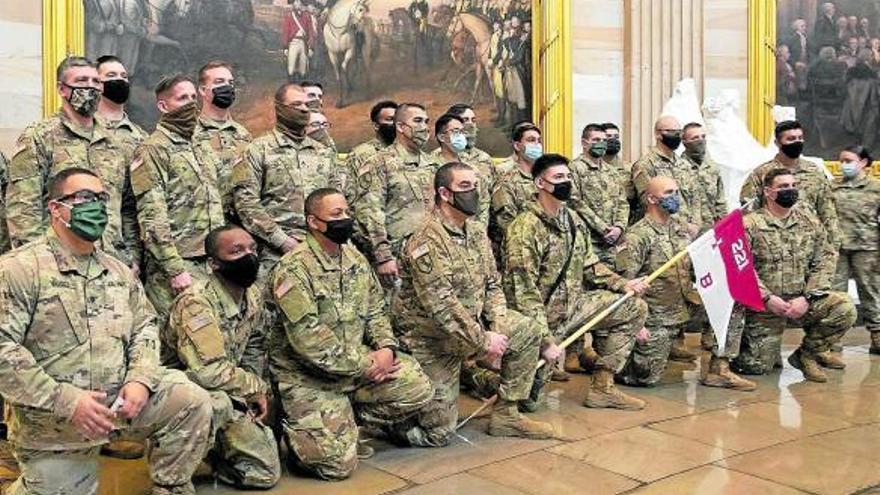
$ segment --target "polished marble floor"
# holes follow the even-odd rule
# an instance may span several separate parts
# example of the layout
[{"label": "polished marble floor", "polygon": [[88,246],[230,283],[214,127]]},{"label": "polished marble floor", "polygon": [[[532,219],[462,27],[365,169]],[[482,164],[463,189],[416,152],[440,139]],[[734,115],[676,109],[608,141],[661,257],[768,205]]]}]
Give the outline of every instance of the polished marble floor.
[{"label": "polished marble floor", "polygon": [[[806,383],[798,371],[788,368],[758,380],[760,388],[752,394],[699,387],[695,365],[673,364],[660,385],[652,389],[628,389],[649,401],[646,410],[639,412],[588,410],[580,405],[587,377],[580,374],[568,383],[555,383],[549,398],[549,409],[535,416],[554,424],[559,438],[545,442],[489,437],[484,433],[488,419],[480,418],[468,425],[450,447],[443,449],[397,449],[375,442],[376,456],[362,463],[351,480],[329,484],[287,473],[271,494],[395,495],[574,494],[863,494],[880,492],[880,376],[880,357],[867,354],[867,333],[855,328],[845,339],[846,371],[829,371],[829,384]],[[144,462],[102,459],[102,494],[136,495],[150,491]],[[236,491],[214,483],[210,476],[199,477],[199,494],[230,494]],[[801,334],[794,330],[786,335],[785,355],[792,351]],[[480,403],[462,398],[462,415],[474,410]],[[689,335],[689,346],[697,347],[696,335]]]}]

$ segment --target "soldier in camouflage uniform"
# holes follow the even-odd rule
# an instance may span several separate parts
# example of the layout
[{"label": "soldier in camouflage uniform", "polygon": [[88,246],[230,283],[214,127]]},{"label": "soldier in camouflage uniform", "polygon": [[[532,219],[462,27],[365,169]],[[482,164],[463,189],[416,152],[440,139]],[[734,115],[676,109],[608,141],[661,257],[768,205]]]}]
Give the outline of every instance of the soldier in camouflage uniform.
[{"label": "soldier in camouflage uniform", "polygon": [[[644,298],[648,305],[647,329],[649,333],[643,341],[638,339],[625,367],[618,375],[619,380],[630,385],[652,386],[660,380],[666,367],[673,340],[693,316],[693,304],[700,300],[693,289],[691,265],[688,258],[683,258],[674,266],[669,268],[653,281]],[[650,275],[687,247],[692,240],[686,224],[677,215],[680,204],[677,185],[671,177],[659,176],[649,180],[646,192],[647,211],[645,217],[630,228],[618,252],[616,261],[617,271],[627,278],[644,277]],[[706,369],[716,369],[708,383],[712,385],[723,382],[715,378],[723,376],[730,387],[745,390],[753,390],[756,385],[731,374],[726,366],[727,358],[717,357],[711,364],[706,362]],[[739,335],[732,329],[727,341],[739,344]]]},{"label": "soldier in camouflage uniform", "polygon": [[532,123],[523,123],[513,128],[511,139],[514,154],[499,165],[499,177],[492,192],[489,229],[490,238],[497,245],[496,256],[503,259],[500,250],[508,227],[515,217],[524,211],[532,200],[536,192],[531,172],[533,164],[543,153],[541,130]]},{"label": "soldier in camouflage uniform", "polygon": [[400,105],[395,113],[396,137],[394,144],[374,155],[359,171],[357,182],[364,192],[355,205],[356,218],[365,230],[367,244],[370,250],[368,255],[375,267],[381,281],[386,288],[393,286],[398,280],[398,260],[400,248],[404,238],[414,231],[426,213],[432,209],[431,183],[435,172],[440,164],[422,150],[430,137],[429,119],[423,106],[410,103]]},{"label": "soldier in camouflage uniform", "polygon": [[638,199],[633,182],[632,171],[632,163],[624,160],[621,155],[622,147],[620,128],[615,124],[610,122],[601,124],[606,133],[607,148],[606,153],[603,159],[617,171],[621,185],[626,193],[627,200],[630,208],[628,224],[631,225],[638,219],[635,218],[640,208]]},{"label": "soldier in camouflage uniform", "polygon": [[132,187],[137,201],[138,217],[146,252],[146,291],[160,318],[160,325],[164,326],[174,297],[192,284],[194,280],[208,277],[203,240],[212,229],[224,224],[216,158],[214,154],[193,144],[192,139],[197,120],[196,91],[194,83],[186,76],[176,75],[162,79],[156,87],[157,106],[161,114],[157,128],[141,145],[131,166]]},{"label": "soldier in camouflage uniform", "polygon": [[728,209],[725,190],[721,179],[718,165],[708,156],[706,149],[706,132],[702,125],[695,123],[689,123],[683,127],[682,140],[685,147],[685,151],[682,157],[690,167],[691,174],[695,179],[694,194],[703,196],[699,202],[701,210],[699,217],[702,222],[698,227],[702,233],[713,227],[716,222],[728,214]]},{"label": "soldier in camouflage uniform", "polygon": [[880,181],[867,175],[873,159],[863,146],[853,146],[841,152],[840,159],[843,176],[835,181],[832,185],[837,207],[842,238],[835,279],[835,290],[846,292],[849,278],[855,279],[866,328],[871,334],[870,353],[880,355],[880,252]]},{"label": "soldier in camouflage uniform", "polygon": [[311,110],[309,116],[309,121],[307,127],[307,135],[314,140],[318,142],[332,151],[334,157],[337,155],[338,151],[334,140],[328,131],[333,127],[326,115],[319,111]]},{"label": "soldier in camouflage uniform", "polygon": [[467,137],[465,133],[463,122],[460,117],[449,114],[444,114],[435,122],[435,136],[440,146],[430,154],[437,162],[442,164],[456,162],[468,164],[476,171],[479,177],[478,188],[480,203],[480,207],[475,219],[484,225],[488,225],[491,194],[491,186],[494,182],[494,167],[490,157],[488,165],[484,162],[480,163],[466,161],[461,155],[466,154],[467,144]]},{"label": "soldier in camouflage uniform", "polygon": [[354,228],[344,196],[335,189],[319,189],[312,192],[306,202],[309,233],[303,242],[281,259],[272,274],[273,297],[281,309],[283,325],[274,327],[268,341],[270,367],[283,409],[283,430],[291,452],[302,467],[325,479],[341,479],[350,476],[356,467],[358,458],[358,423],[372,431],[389,435],[393,440],[408,444],[428,446],[426,430],[419,425],[417,414],[432,398],[431,382],[414,359],[398,350],[398,344],[386,315],[383,291],[367,260],[348,241]]},{"label": "soldier in camouflage uniform", "polygon": [[[677,156],[674,151],[680,146],[682,138],[681,124],[673,116],[661,116],[654,125],[655,145],[633,165],[633,183],[639,203],[639,212],[632,218],[635,223],[644,215],[647,184],[651,178],[658,176],[672,177],[676,182],[681,202],[678,217],[685,222],[691,235],[696,236],[702,223],[702,195],[698,190],[697,179],[684,159]],[[685,362],[690,362],[696,359],[696,355],[685,348],[683,326],[670,349],[670,359]]]},{"label": "soldier in camouflage uniform", "polygon": [[276,127],[250,144],[234,167],[233,176],[233,191],[236,209],[243,226],[260,242],[262,277],[268,277],[273,266],[283,254],[292,250],[305,238],[307,228],[305,219],[304,202],[309,193],[318,188],[337,185],[337,170],[333,152],[307,136],[305,131],[309,116],[305,93],[299,85],[287,83],[279,87],[275,98]]},{"label": "soldier in camouflage uniform", "polygon": [[[514,220],[508,228],[504,249],[505,257],[504,288],[510,308],[538,321],[542,329],[542,346],[555,345],[617,299],[626,291],[643,292],[647,287],[641,279],[627,281],[613,272],[590,251],[589,233],[582,219],[566,206],[572,187],[567,158],[549,153],[538,159],[531,170],[538,193],[536,201],[529,203],[528,209]],[[624,394],[614,385],[613,376],[622,369],[632,348],[636,334],[643,328],[647,307],[641,299],[631,298],[621,305],[592,330],[593,346],[599,357],[584,404],[588,407],[603,407],[634,410],[644,408],[644,401]]]},{"label": "soldier in camouflage uniform", "polygon": [[0,254],[10,251],[11,247],[6,220],[6,211],[5,196],[8,183],[8,162],[4,154],[0,151]]},{"label": "soldier in camouflage uniform", "polygon": [[203,147],[205,152],[209,150],[214,153],[218,160],[217,171],[219,188],[222,196],[224,211],[228,218],[235,219],[235,214],[232,193],[232,180],[233,168],[247,145],[253,140],[250,132],[242,125],[233,119],[229,110],[236,98],[235,80],[230,66],[226,61],[215,60],[207,63],[200,69],[198,77],[198,93],[201,104],[201,110],[192,139],[195,146]]},{"label": "soldier in camouflage uniform", "polygon": [[821,367],[844,368],[844,362],[829,352],[856,320],[856,310],[847,293],[831,291],[831,278],[835,268],[836,250],[828,240],[828,233],[810,208],[795,206],[799,195],[796,177],[788,168],[776,168],[764,174],[762,207],[745,217],[745,228],[749,237],[762,296],[766,306],[765,312],[746,311],[745,324],[740,353],[734,363],[735,369],[747,374],[765,374],[781,364],[781,339],[786,325],[804,328],[804,337],[800,346],[788,359],[790,364],[803,372],[806,379],[819,382],[828,381]]},{"label": "soldier in camouflage uniform", "polygon": [[211,434],[211,409],[208,394],[177,371],[160,367],[155,315],[137,278],[125,264],[96,248],[95,243],[108,223],[107,194],[99,178],[90,170],[74,167],[56,173],[48,187],[50,226],[41,238],[0,258],[0,392],[6,400],[11,442],[22,473],[6,494],[56,493],[82,495],[98,493],[98,450],[112,437],[123,431],[153,440],[149,461],[154,494],[195,494],[190,478],[206,452]]},{"label": "soldier in camouflage uniform", "polygon": [[[436,208],[406,242],[402,254],[402,286],[392,303],[395,331],[431,379],[434,390],[433,400],[423,413],[424,423],[433,425],[440,443],[447,443],[458,419],[459,372],[465,359],[478,358],[499,365],[501,378],[497,400],[489,424],[489,435],[514,436],[539,439],[553,437],[553,428],[548,424],[532,421],[518,412],[518,403],[528,399],[539,357],[541,329],[537,322],[507,308],[498,273],[483,224],[474,220],[480,208],[478,176],[471,166],[452,161],[439,169],[434,180]],[[557,354],[548,356],[554,362]]]},{"label": "soldier in camouflage uniform", "polygon": [[207,279],[199,280],[178,296],[172,308],[168,326],[162,332],[162,361],[165,366],[184,370],[191,380],[209,392],[214,408],[215,445],[210,459],[220,480],[240,488],[271,488],[280,478],[281,470],[276,440],[271,429],[262,423],[268,413],[268,386],[264,379],[266,351],[262,289],[254,286],[259,268],[256,243],[248,233],[239,227],[230,225],[214,229],[206,238],[205,247],[212,273]]},{"label": "soldier in camouflage uniform", "polygon": [[478,217],[484,225],[488,225],[492,192],[498,180],[500,168],[496,166],[491,155],[476,146],[478,134],[477,118],[473,107],[465,103],[458,103],[449,107],[447,114],[456,116],[461,120],[466,141],[465,149],[457,154],[461,162],[469,165],[475,169],[479,176],[481,201],[485,204]]},{"label": "soldier in camouflage uniform", "polygon": [[48,119],[30,125],[18,139],[15,151],[8,165],[9,183],[6,190],[6,219],[12,247],[17,247],[41,237],[48,223],[46,204],[48,180],[59,171],[71,167],[83,167],[94,171],[102,178],[110,195],[109,210],[110,221],[99,243],[101,249],[131,266],[137,266],[139,247],[136,214],[131,197],[131,186],[128,167],[131,159],[126,143],[115,139],[102,125],[97,125],[94,116],[99,104],[101,81],[93,63],[81,57],[68,57],[58,67],[57,74],[62,102],[61,111]]},{"label": "soldier in camouflage uniform", "polygon": [[375,137],[354,147],[347,155],[344,167],[340,170],[340,186],[351,206],[356,203],[364,191],[359,186],[356,180],[362,168],[375,155],[380,151],[393,144],[396,136],[396,128],[394,124],[394,115],[398,106],[396,102],[388,100],[378,101],[371,109],[370,117],[373,127]]},{"label": "soldier in camouflage uniform", "polygon": [[750,210],[757,209],[764,204],[764,196],[762,192],[763,179],[768,171],[782,167],[791,171],[797,179],[799,194],[798,208],[806,207],[812,210],[813,214],[817,216],[829,234],[829,241],[836,250],[840,242],[840,235],[837,213],[831,184],[824,172],[813,163],[800,158],[804,145],[804,130],[798,121],[785,121],[778,124],[775,129],[775,138],[779,151],[774,159],[753,170],[742,187],[739,200],[743,203],[756,199]]}]

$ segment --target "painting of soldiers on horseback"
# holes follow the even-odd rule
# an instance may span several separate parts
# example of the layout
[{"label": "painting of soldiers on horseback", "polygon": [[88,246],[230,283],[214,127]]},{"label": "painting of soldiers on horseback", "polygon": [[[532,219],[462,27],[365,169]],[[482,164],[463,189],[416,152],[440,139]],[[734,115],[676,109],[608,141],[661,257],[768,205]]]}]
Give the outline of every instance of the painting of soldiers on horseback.
[{"label": "painting of soldiers on horseback", "polygon": [[162,75],[180,71],[194,75],[203,63],[220,58],[234,66],[237,97],[234,117],[256,135],[273,126],[272,95],[283,81],[314,81],[324,86],[323,112],[333,125],[333,137],[341,153],[370,138],[373,132],[366,119],[372,104],[379,99],[425,102],[431,115],[438,116],[451,104],[462,102],[473,105],[481,120],[480,147],[500,157],[509,153],[506,136],[511,124],[532,117],[532,75],[531,0],[85,0],[86,47],[89,58],[113,53],[126,63],[131,81],[131,94],[128,110],[132,120],[148,129],[157,117],[152,88]]}]

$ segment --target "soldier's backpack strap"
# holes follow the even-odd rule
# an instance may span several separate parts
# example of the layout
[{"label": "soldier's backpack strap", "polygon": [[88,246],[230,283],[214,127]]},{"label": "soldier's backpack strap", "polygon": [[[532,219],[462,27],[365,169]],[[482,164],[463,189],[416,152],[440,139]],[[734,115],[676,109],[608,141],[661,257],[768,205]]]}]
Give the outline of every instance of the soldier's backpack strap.
[{"label": "soldier's backpack strap", "polygon": [[571,232],[571,245],[566,260],[553,284],[550,288],[544,299],[544,306],[548,303],[555,292],[566,276],[574,253],[577,234],[577,229],[572,218],[572,213],[566,210],[566,217],[568,221],[569,229]]}]

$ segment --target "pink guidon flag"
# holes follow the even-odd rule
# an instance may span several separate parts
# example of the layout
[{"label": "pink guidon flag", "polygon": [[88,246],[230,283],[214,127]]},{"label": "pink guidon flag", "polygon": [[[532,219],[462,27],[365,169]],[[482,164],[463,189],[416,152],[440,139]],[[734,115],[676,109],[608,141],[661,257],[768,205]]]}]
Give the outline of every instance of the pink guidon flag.
[{"label": "pink guidon flag", "polygon": [[718,221],[714,227],[702,235],[687,247],[695,274],[696,285],[716,337],[720,353],[725,349],[729,323],[735,301],[758,312],[764,310],[753,259],[743,223],[742,209],[737,209]]}]

